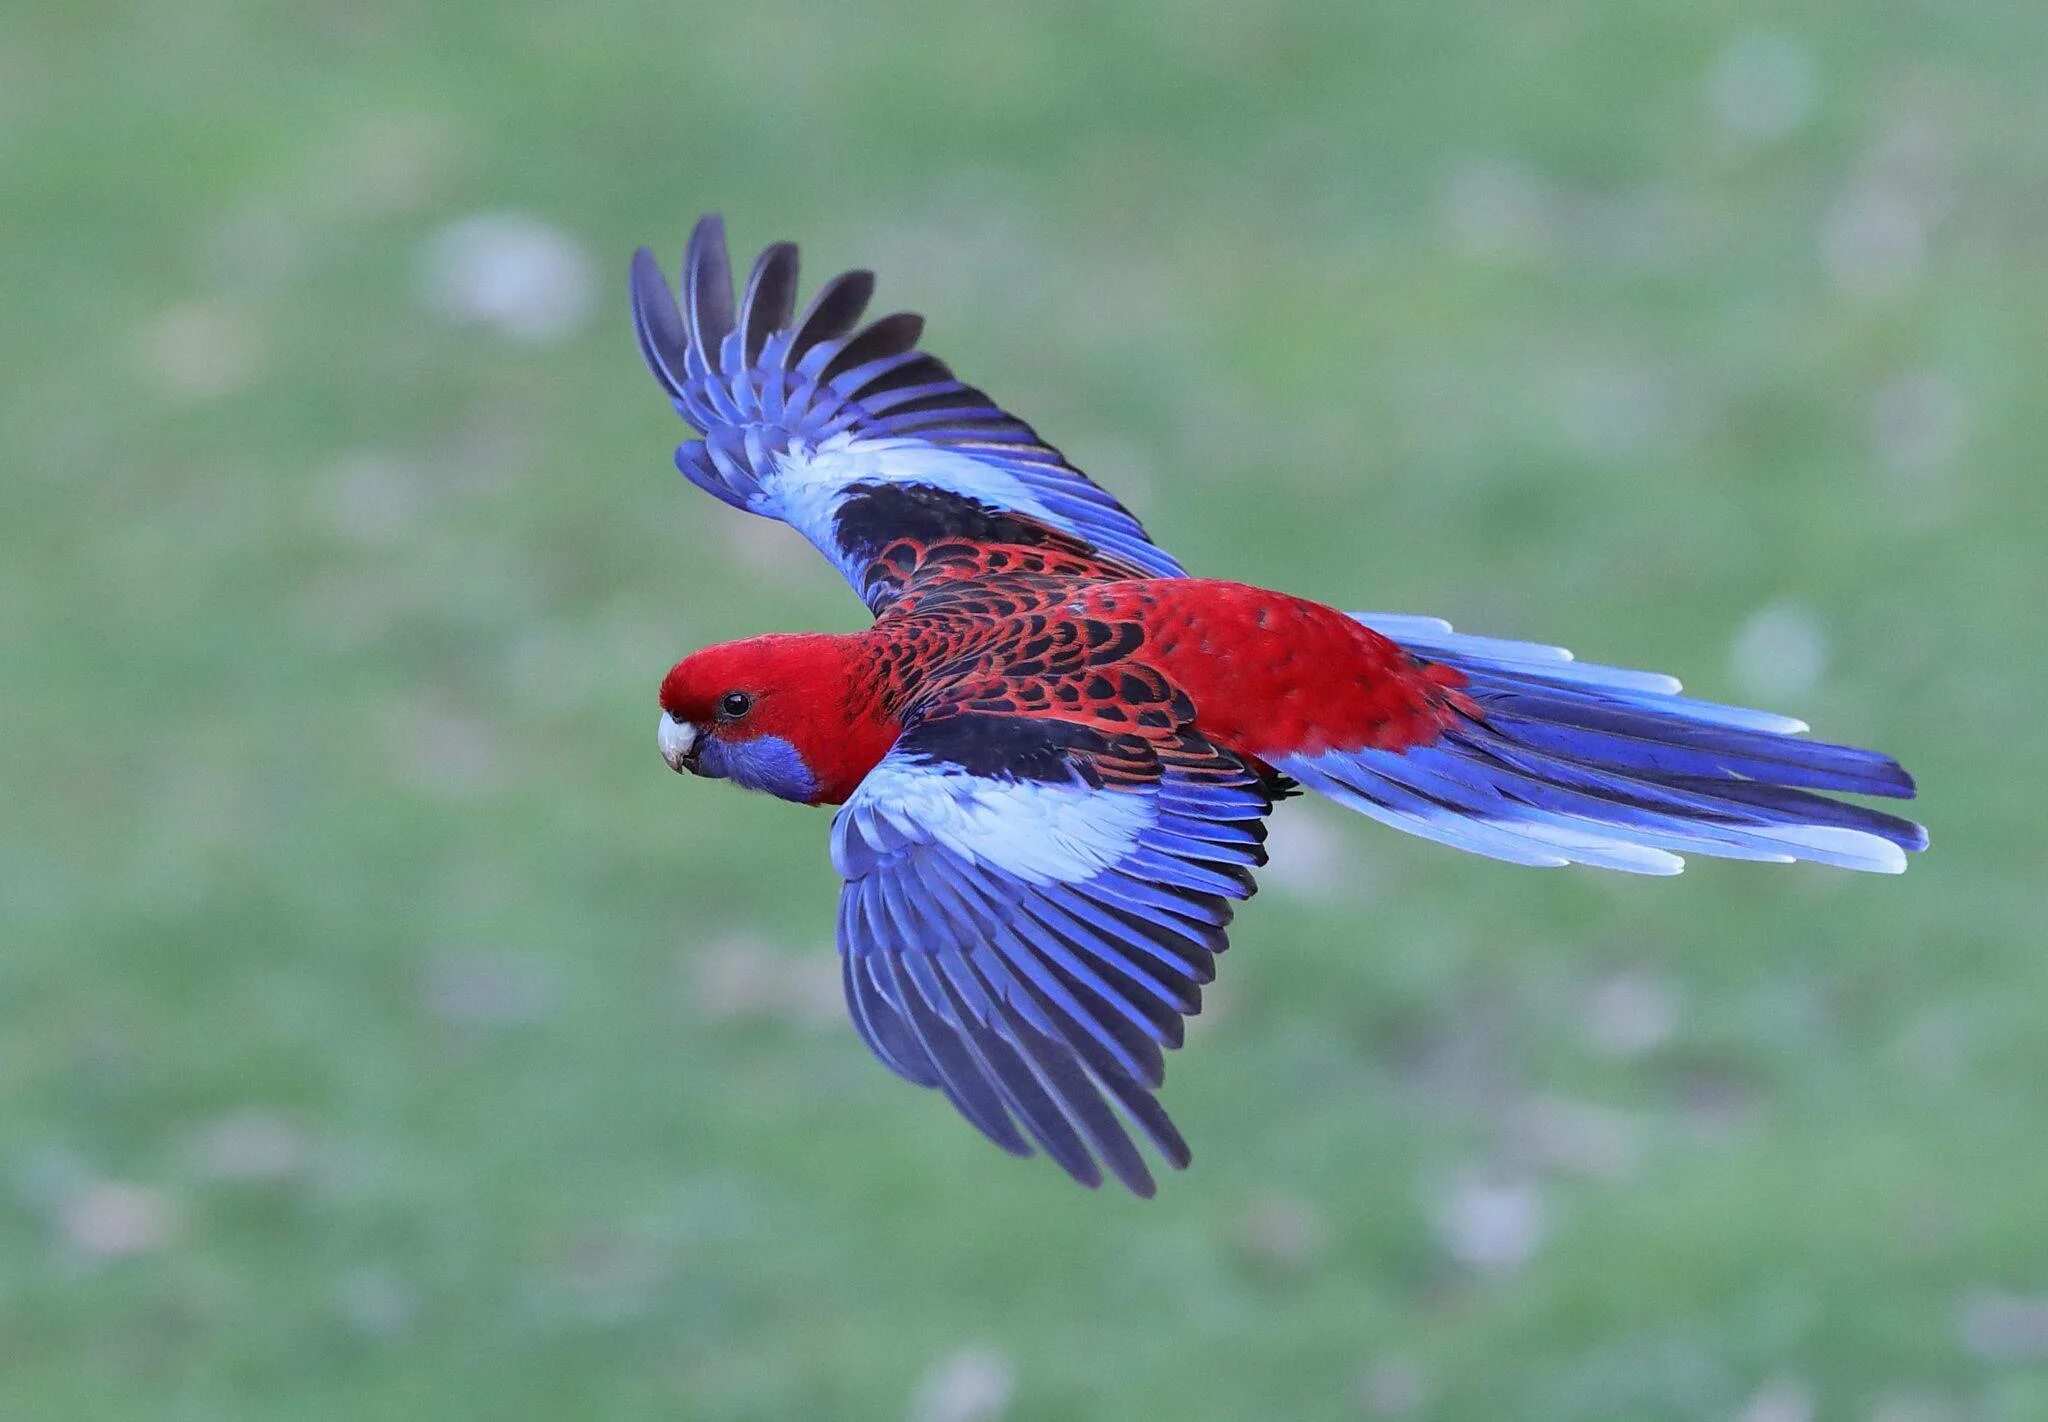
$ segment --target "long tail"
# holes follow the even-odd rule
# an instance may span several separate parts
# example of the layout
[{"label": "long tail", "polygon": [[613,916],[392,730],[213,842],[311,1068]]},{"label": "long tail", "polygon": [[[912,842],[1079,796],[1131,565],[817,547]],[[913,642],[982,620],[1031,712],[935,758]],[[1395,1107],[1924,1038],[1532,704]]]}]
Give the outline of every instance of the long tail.
[{"label": "long tail", "polygon": [[1576,662],[1561,648],[1457,634],[1437,619],[1366,613],[1353,616],[1422,659],[1456,668],[1473,709],[1434,742],[1402,750],[1339,751],[1284,759],[1277,767],[1307,787],[1403,830],[1496,858],[1532,865],[1583,863],[1650,875],[1678,873],[1685,853],[1776,862],[1804,860],[1875,872],[1903,872],[1906,852],[1926,848],[1927,832],[1909,820],[1828,798],[1822,791],[1911,799],[1915,782],[1893,759],[1875,752],[1800,738],[1807,725],[1792,718],[1685,698],[1672,677]]}]

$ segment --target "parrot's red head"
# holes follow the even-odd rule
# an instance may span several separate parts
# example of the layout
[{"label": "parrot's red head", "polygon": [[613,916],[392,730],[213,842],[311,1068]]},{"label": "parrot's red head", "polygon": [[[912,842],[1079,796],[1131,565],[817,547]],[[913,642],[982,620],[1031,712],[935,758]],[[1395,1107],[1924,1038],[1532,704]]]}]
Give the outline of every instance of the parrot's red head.
[{"label": "parrot's red head", "polygon": [[874,704],[869,666],[852,638],[825,634],[771,634],[705,648],[678,662],[662,681],[659,741],[664,758],[677,771],[718,778],[801,803],[841,803],[894,742],[899,728]]}]

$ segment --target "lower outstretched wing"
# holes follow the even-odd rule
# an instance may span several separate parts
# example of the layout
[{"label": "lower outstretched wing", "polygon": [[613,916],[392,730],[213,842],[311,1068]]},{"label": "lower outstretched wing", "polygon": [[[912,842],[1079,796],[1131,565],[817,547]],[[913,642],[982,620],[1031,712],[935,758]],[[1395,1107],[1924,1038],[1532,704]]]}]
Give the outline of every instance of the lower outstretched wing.
[{"label": "lower outstretched wing", "polygon": [[899,1076],[942,1092],[987,1138],[1016,1155],[1042,1149],[1076,1180],[1094,1187],[1107,1170],[1138,1195],[1153,1194],[1154,1180],[1127,1129],[1132,1124],[1175,1169],[1188,1162],[1187,1147],[1152,1093],[1163,1081],[1163,1051],[1181,1044],[1184,1016],[1197,1012],[1235,902],[1251,895],[1273,793],[1267,777],[1192,736],[1155,741],[1059,720],[963,712],[913,726],[837,814],[831,848],[844,881],[838,923],[846,999],[863,1040]]},{"label": "lower outstretched wing", "polygon": [[644,358],[680,413],[705,436],[679,446],[676,463],[690,481],[732,505],[791,524],[823,552],[878,614],[902,586],[879,562],[892,545],[953,540],[1094,554],[1108,576],[1176,576],[1181,567],[1153,543],[1134,517],[1023,423],[918,347],[924,319],[901,312],[858,326],[875,284],[871,272],[851,271],[833,278],[795,315],[798,250],[786,242],[768,247],[755,262],[736,306],[721,218],[711,214],[697,223],[684,258],[681,310],[657,260],[643,248],[632,261],[631,288],[636,330]]}]

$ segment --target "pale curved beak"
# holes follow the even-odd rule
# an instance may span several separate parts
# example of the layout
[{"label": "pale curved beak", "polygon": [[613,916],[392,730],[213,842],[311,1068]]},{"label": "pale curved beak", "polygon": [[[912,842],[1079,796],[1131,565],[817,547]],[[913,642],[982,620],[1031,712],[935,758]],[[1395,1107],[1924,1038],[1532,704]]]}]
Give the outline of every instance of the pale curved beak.
[{"label": "pale curved beak", "polygon": [[673,770],[679,773],[689,773],[695,770],[698,733],[693,725],[679,721],[665,711],[661,715],[658,730],[658,743],[663,758]]}]

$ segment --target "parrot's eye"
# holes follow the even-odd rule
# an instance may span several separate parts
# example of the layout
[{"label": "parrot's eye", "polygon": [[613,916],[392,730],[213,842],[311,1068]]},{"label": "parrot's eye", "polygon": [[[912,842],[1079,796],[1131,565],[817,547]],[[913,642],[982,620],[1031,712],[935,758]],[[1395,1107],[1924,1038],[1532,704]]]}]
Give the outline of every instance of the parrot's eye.
[{"label": "parrot's eye", "polygon": [[733,720],[741,718],[751,709],[754,697],[742,691],[732,691],[725,694],[719,702],[719,713],[724,719]]}]

